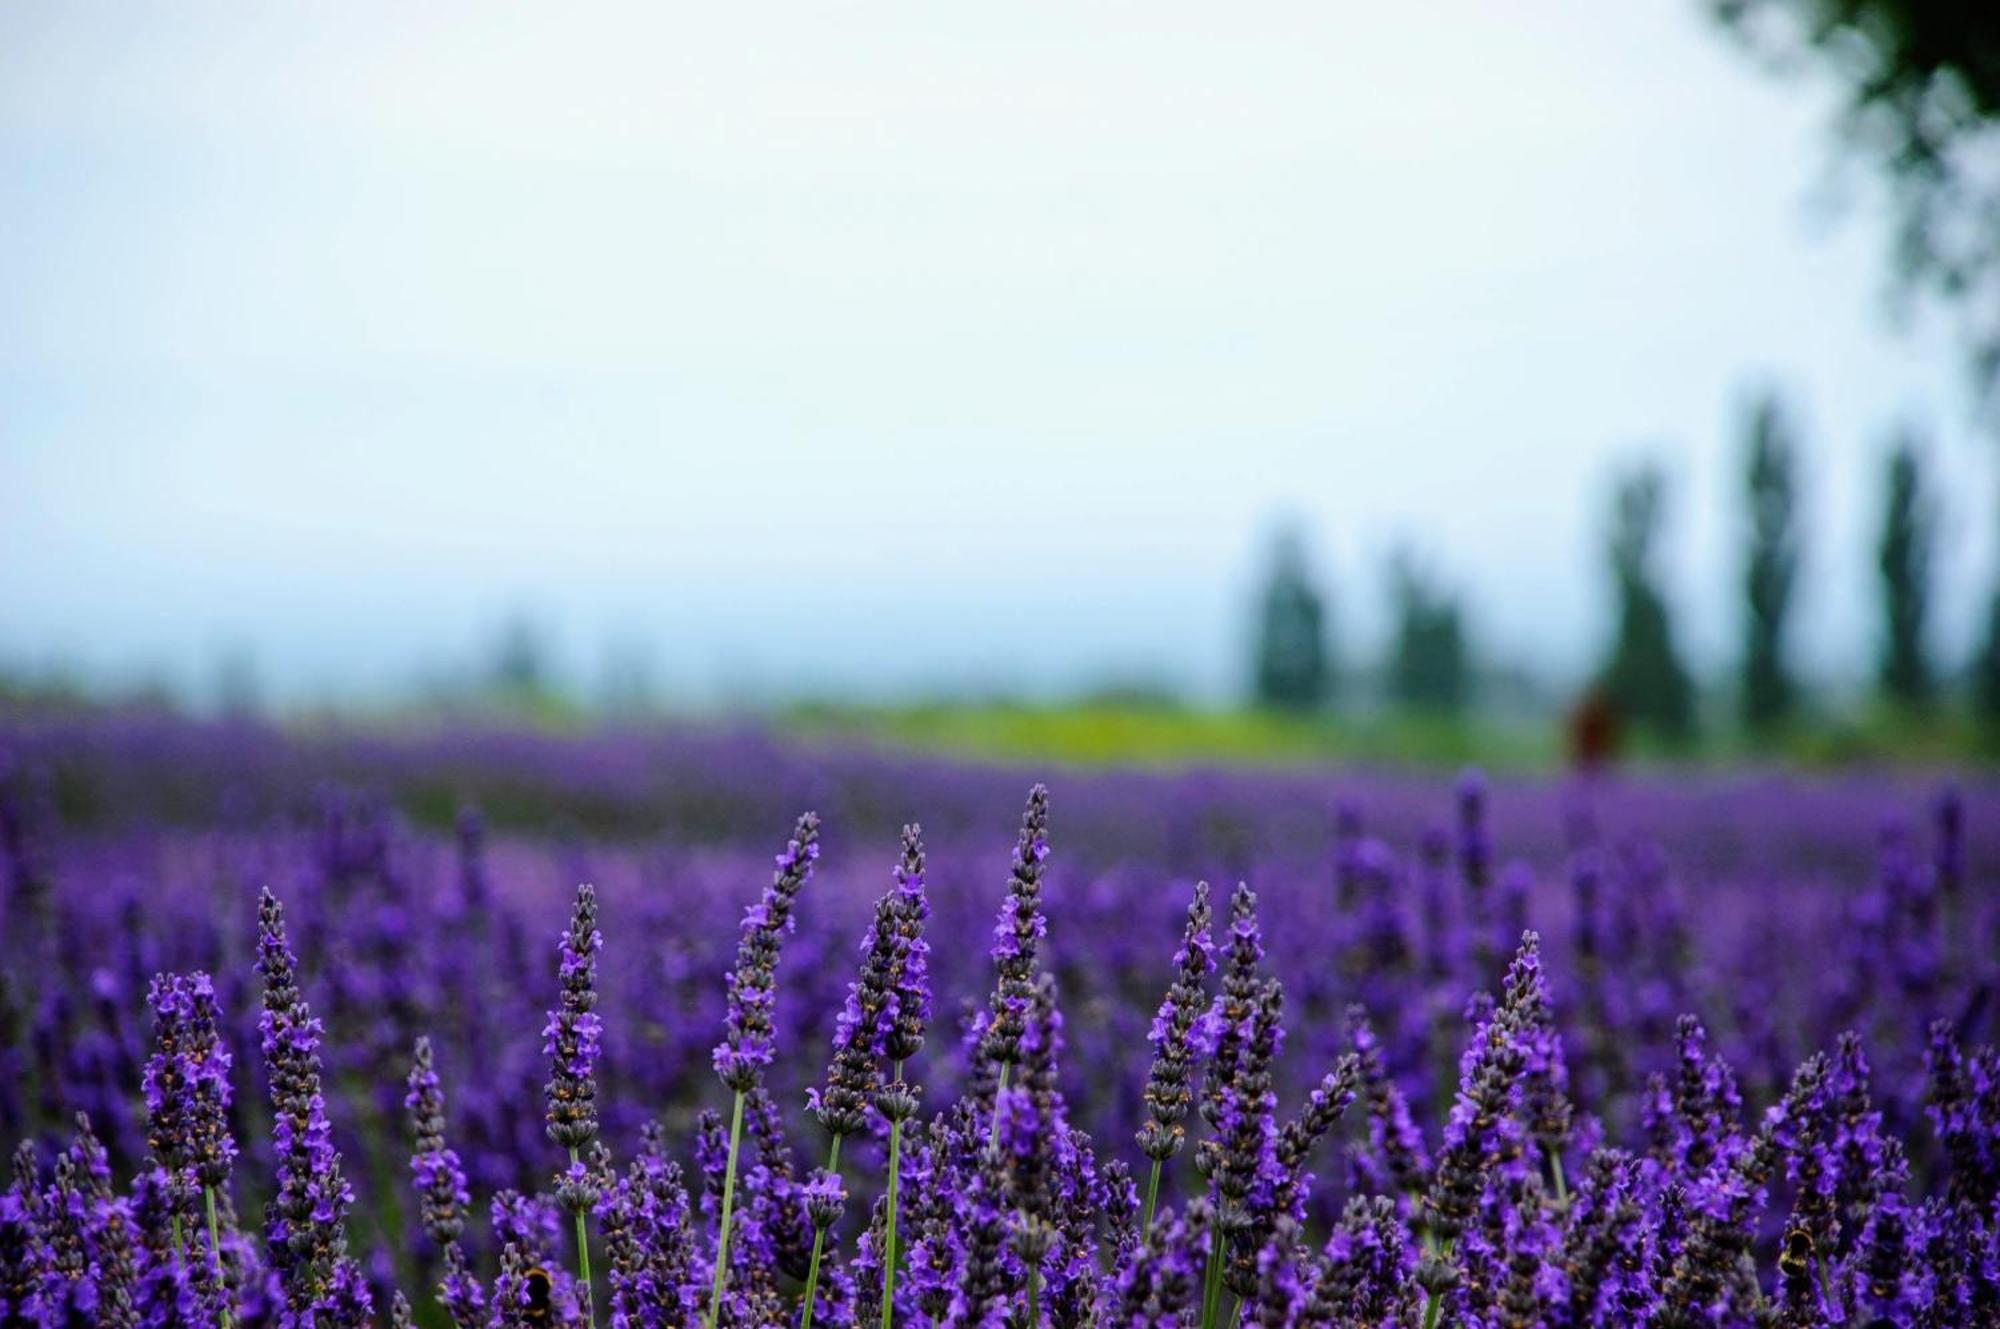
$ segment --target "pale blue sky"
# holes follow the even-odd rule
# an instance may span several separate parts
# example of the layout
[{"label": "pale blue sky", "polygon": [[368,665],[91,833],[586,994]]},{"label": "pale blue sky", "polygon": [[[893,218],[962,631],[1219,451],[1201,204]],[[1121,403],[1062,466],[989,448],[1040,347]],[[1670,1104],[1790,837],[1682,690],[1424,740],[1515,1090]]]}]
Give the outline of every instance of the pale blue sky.
[{"label": "pale blue sky", "polygon": [[1887,325],[1880,207],[1857,177],[1853,213],[1831,225],[1813,211],[1833,157],[1818,89],[1768,82],[1715,35],[1692,0],[1444,0],[1419,6],[1140,4],[963,6],[7,5],[0,29],[0,660],[195,681],[239,645],[282,697],[378,693],[470,654],[517,605],[553,629],[566,670],[587,685],[610,642],[649,641],[663,684],[681,696],[1155,674],[1217,696],[1238,683],[1243,591],[1270,518],[1291,511],[1312,525],[1350,652],[1380,636],[1380,555],[1407,533],[1473,594],[1475,631],[1494,651],[1560,675],[1582,669],[1601,642],[1600,518],[1608,469],[1652,445],[1675,479],[1672,585],[1703,666],[1727,659],[1734,607],[1735,423],[1745,387],[1767,375],[1795,390],[1810,428],[1813,538],[1800,653],[1821,673],[1854,675],[1870,652],[1872,482],[1885,431],[1902,418],[1931,422],[1951,491],[1943,644],[1961,647],[1986,575],[1996,489],[1942,330]]}]

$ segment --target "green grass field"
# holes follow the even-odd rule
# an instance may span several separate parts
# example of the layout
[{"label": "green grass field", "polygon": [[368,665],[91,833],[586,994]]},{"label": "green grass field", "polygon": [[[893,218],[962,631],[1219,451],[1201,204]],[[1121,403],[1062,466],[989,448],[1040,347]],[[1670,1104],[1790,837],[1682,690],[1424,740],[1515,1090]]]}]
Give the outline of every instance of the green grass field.
[{"label": "green grass field", "polygon": [[[1555,770],[1565,760],[1561,719],[1543,716],[1511,723],[1498,715],[1465,720],[1393,711],[1361,718],[1301,717],[1251,710],[1087,703],[1042,705],[991,703],[866,707],[821,705],[790,708],[774,717],[778,730],[811,740],[868,742],[974,759],[1053,762],[1076,765],[1294,765],[1338,762],[1433,768],[1475,763],[1495,771]],[[1666,745],[1637,734],[1626,746],[1624,758],[1642,765],[1774,762],[1816,768],[1881,765],[1976,766],[1994,761],[1995,743],[1967,715],[1946,708],[1918,717],[1870,707],[1854,715],[1803,721],[1761,742],[1717,722],[1690,744]]]}]

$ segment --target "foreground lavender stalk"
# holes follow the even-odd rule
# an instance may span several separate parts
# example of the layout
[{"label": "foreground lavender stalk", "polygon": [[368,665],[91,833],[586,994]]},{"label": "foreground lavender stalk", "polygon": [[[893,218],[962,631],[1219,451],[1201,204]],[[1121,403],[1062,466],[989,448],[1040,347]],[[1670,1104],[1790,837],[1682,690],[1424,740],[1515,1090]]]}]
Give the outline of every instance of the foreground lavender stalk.
[{"label": "foreground lavender stalk", "polygon": [[731,1226],[746,1093],[761,1086],[762,1073],[774,1057],[772,1016],[776,965],[784,938],[794,928],[793,907],[819,855],[817,814],[808,812],[800,817],[784,852],[777,857],[774,878],[760,902],[745,912],[735,966],[728,976],[728,1012],[725,1039],[713,1052],[713,1065],[720,1079],[732,1092],[732,1113],[711,1294],[706,1323],[712,1329],[719,1325],[722,1297],[728,1278]]},{"label": "foreground lavender stalk", "polygon": [[828,1161],[822,1173],[817,1210],[813,1216],[814,1235],[799,1321],[801,1329],[810,1329],[816,1307],[820,1265],[828,1229],[839,1215],[838,1163],[842,1139],[863,1127],[880,1082],[880,1066],[894,992],[893,983],[898,946],[896,897],[893,890],[878,898],[871,927],[863,941],[861,977],[849,984],[845,1004],[836,1024],[833,1055],[823,1088],[809,1092],[809,1106],[831,1138]]},{"label": "foreground lavender stalk", "polygon": [[982,1058],[999,1069],[989,1136],[989,1149],[998,1147],[999,1131],[998,1092],[1005,1090],[1011,1071],[1021,1056],[1020,1043],[1028,1007],[1033,998],[1038,949],[1047,927],[1040,906],[1041,885],[1048,853],[1048,790],[1040,783],[1031,788],[1012,862],[1008,891],[995,927],[992,954],[997,977],[980,1046]]},{"label": "foreground lavender stalk", "polygon": [[585,1325],[595,1324],[586,1216],[599,1197],[597,1173],[582,1162],[580,1153],[594,1141],[598,1130],[595,1067],[602,1040],[601,1018],[595,1012],[597,955],[604,941],[597,925],[596,888],[588,883],[578,885],[571,921],[560,940],[559,999],[544,1030],[544,1054],[550,1058],[551,1073],[545,1089],[547,1128],[551,1140],[568,1150],[570,1167],[557,1178],[557,1199],[573,1216]]},{"label": "foreground lavender stalk", "polygon": [[924,877],[924,852],[921,827],[913,823],[902,829],[902,855],[896,870],[897,948],[892,975],[892,1010],[885,1034],[884,1052],[894,1065],[893,1082],[877,1094],[876,1106],[891,1126],[885,1204],[881,1329],[891,1329],[898,1262],[897,1229],[902,1139],[905,1123],[918,1111],[917,1089],[904,1081],[904,1064],[923,1050],[931,1012],[931,993],[928,964],[929,944],[924,935],[930,912]]},{"label": "foreground lavender stalk", "polygon": [[1508,1116],[1509,1104],[1527,1064],[1522,1042],[1535,1016],[1539,992],[1539,937],[1526,933],[1507,977],[1505,999],[1496,1011],[1475,1021],[1474,1033],[1462,1060],[1458,1093],[1445,1130],[1432,1187],[1425,1198],[1426,1240],[1432,1245],[1417,1276],[1427,1295],[1424,1317],[1425,1329],[1436,1326],[1446,1295],[1462,1281],[1465,1272],[1456,1261],[1462,1236],[1473,1221],[1495,1160],[1519,1152],[1518,1127]]},{"label": "foreground lavender stalk", "polygon": [[283,908],[267,888],[259,898],[258,968],[265,982],[260,1026],[274,1118],[273,1133],[277,1162],[277,1192],[267,1217],[267,1248],[283,1287],[284,1305],[277,1318],[281,1329],[359,1329],[371,1316],[372,1298],[359,1267],[348,1254],[344,1217],[354,1198],[333,1143],[320,1086],[321,1027],[296,984],[297,964],[286,935]]},{"label": "foreground lavender stalk", "polygon": [[[215,1194],[227,1181],[236,1147],[225,1120],[232,1096],[228,1076],[232,1058],[220,1041],[214,986],[208,974],[197,972],[187,975],[159,975],[153,981],[148,998],[155,1017],[157,1050],[146,1066],[144,1085],[150,1130],[148,1141],[169,1179],[169,1192],[173,1199],[173,1231],[177,1257],[184,1254],[182,1213],[187,1197],[198,1188],[202,1193],[207,1225],[209,1274],[218,1290],[223,1288],[224,1274]],[[224,1295],[223,1320],[230,1319]]]},{"label": "foreground lavender stalk", "polygon": [[1208,1006],[1204,983],[1214,968],[1208,883],[1200,881],[1194,888],[1181,945],[1174,957],[1176,976],[1152,1022],[1149,1038],[1154,1054],[1145,1089],[1147,1119],[1138,1132],[1137,1143],[1151,1164],[1140,1234],[1142,1240],[1151,1233],[1163,1163],[1179,1153],[1187,1137],[1184,1122],[1193,1101],[1192,1070],[1200,1054],[1201,1032]]}]

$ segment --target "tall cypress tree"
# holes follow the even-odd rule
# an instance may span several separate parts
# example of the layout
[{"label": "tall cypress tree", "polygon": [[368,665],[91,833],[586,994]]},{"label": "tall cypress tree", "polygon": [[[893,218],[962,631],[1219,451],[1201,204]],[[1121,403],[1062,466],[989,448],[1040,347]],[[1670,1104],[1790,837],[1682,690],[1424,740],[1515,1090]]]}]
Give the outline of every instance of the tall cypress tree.
[{"label": "tall cypress tree", "polygon": [[1785,636],[1793,599],[1798,561],[1796,453],[1795,429],[1776,394],[1766,394],[1754,404],[1749,415],[1747,483],[1749,546],[1745,569],[1746,610],[1742,700],[1745,721],[1754,730],[1767,730],[1790,714],[1796,697],[1795,682],[1785,658]]},{"label": "tall cypress tree", "polygon": [[1904,705],[1922,705],[1932,696],[1934,681],[1926,640],[1930,603],[1930,579],[1936,527],[1935,506],[1927,488],[1918,443],[1906,434],[1891,451],[1886,472],[1885,509],[1877,561],[1883,589],[1884,635],[1880,680],[1884,695]]},{"label": "tall cypress tree", "polygon": [[1989,601],[1982,642],[1972,663],[1972,698],[1976,714],[1985,731],[1988,742],[2000,736],[2000,592],[1996,592]]},{"label": "tall cypress tree", "polygon": [[1299,712],[1314,710],[1329,700],[1333,686],[1333,669],[1325,602],[1311,575],[1303,536],[1296,528],[1282,529],[1275,538],[1271,563],[1259,601],[1253,648],[1254,696],[1259,705]]},{"label": "tall cypress tree", "polygon": [[1389,663],[1389,691],[1403,705],[1450,715],[1460,713],[1468,700],[1470,676],[1462,615],[1457,599],[1422,569],[1407,548],[1396,552],[1389,564],[1389,591],[1395,622],[1393,651]]},{"label": "tall cypress tree", "polygon": [[1691,737],[1695,721],[1693,684],[1674,644],[1669,608],[1658,580],[1655,550],[1664,507],[1665,481],[1658,468],[1646,464],[1622,478],[1615,491],[1609,560],[1617,601],[1617,617],[1612,652],[1602,681],[1621,714],[1672,740]]}]

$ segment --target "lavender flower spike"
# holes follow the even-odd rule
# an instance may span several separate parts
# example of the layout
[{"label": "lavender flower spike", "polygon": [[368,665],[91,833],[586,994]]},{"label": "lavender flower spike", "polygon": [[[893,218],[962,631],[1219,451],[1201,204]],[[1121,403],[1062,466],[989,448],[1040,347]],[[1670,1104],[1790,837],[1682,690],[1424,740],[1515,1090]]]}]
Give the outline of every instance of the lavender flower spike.
[{"label": "lavender flower spike", "polygon": [[441,1249],[461,1236],[470,1199],[466,1176],[457,1153],[446,1145],[444,1137],[444,1101],[428,1038],[417,1038],[405,1102],[415,1143],[411,1166],[419,1193],[422,1224],[427,1236]]},{"label": "lavender flower spike", "polygon": [[828,1228],[836,1220],[845,1197],[839,1182],[839,1150],[844,1137],[861,1129],[881,1082],[881,1063],[892,1018],[901,941],[899,925],[900,903],[894,886],[877,899],[872,923],[863,943],[860,978],[849,983],[845,1005],[836,1022],[833,1054],[823,1090],[808,1091],[809,1106],[832,1137],[827,1165],[806,1187],[806,1207],[814,1232],[802,1303],[800,1329],[810,1329],[815,1314],[821,1264]]},{"label": "lavender flower spike", "polygon": [[598,998],[595,989],[597,956],[604,942],[597,925],[596,889],[588,883],[578,887],[571,923],[562,935],[560,947],[560,992],[557,1006],[551,1010],[544,1031],[544,1054],[550,1058],[551,1072],[545,1088],[547,1127],[549,1137],[574,1155],[595,1138],[598,1127],[595,1064],[601,1048],[602,1022],[594,1009]]},{"label": "lavender flower spike", "polygon": [[863,943],[860,977],[849,983],[845,1005],[836,1022],[833,1053],[823,1089],[809,1093],[810,1108],[835,1139],[859,1131],[880,1083],[880,1069],[895,998],[895,979],[900,944],[897,896],[893,888],[877,899],[873,920]]},{"label": "lavender flower spike", "polygon": [[227,1112],[231,1102],[230,1055],[220,1042],[214,984],[205,972],[159,975],[152,982],[148,998],[156,1023],[157,1051],[147,1064],[143,1083],[149,1119],[148,1145],[173,1182],[187,1190],[217,1188],[225,1183],[237,1150],[227,1128]]},{"label": "lavender flower spike", "polygon": [[928,971],[929,945],[923,934],[929,916],[924,877],[924,853],[920,827],[913,823],[902,828],[902,855],[895,872],[899,948],[893,965],[891,1014],[886,1031],[884,1051],[895,1066],[895,1081],[877,1094],[876,1107],[890,1123],[888,1174],[882,1226],[882,1287],[880,1300],[882,1329],[889,1329],[893,1313],[897,1262],[897,1232],[902,1135],[906,1123],[919,1106],[915,1087],[904,1083],[903,1063],[922,1049],[931,1013],[931,994]]},{"label": "lavender flower spike", "polygon": [[713,1066],[726,1086],[740,1093],[756,1087],[774,1055],[772,1014],[776,965],[784,937],[794,928],[792,913],[798,894],[810,878],[819,854],[819,817],[809,812],[800,817],[784,852],[777,857],[774,877],[759,903],[747,910],[741,927],[735,968],[728,974],[728,1008],[726,1037],[713,1053]]},{"label": "lavender flower spike", "polygon": [[899,946],[892,971],[892,1014],[885,1040],[885,1056],[898,1067],[922,1049],[931,1015],[931,989],[928,966],[929,944],[923,936],[930,912],[924,877],[925,861],[921,827],[911,823],[902,828],[902,854],[895,872]]},{"label": "lavender flower spike", "polygon": [[601,1044],[601,1018],[595,1013],[597,956],[604,942],[597,925],[596,887],[585,882],[578,885],[571,920],[560,941],[559,1003],[550,1013],[544,1032],[544,1052],[551,1060],[551,1074],[545,1088],[547,1129],[551,1139],[568,1150],[570,1164],[556,1179],[556,1198],[574,1217],[579,1273],[579,1293],[586,1325],[594,1324],[587,1216],[601,1196],[601,1169],[585,1165],[578,1154],[595,1140],[598,1128],[595,1067]]},{"label": "lavender flower spike", "polygon": [[[144,1085],[151,1128],[148,1142],[167,1174],[176,1248],[181,1246],[181,1215],[197,1187],[202,1191],[209,1239],[209,1262],[205,1276],[220,1293],[224,1277],[215,1193],[226,1184],[237,1149],[228,1129],[227,1113],[232,1093],[228,1078],[232,1058],[220,1041],[215,991],[209,975],[198,971],[188,975],[159,975],[151,983],[149,998],[155,1017],[159,1050],[146,1066]],[[227,1308],[220,1313],[226,1324]]]},{"label": "lavender flower spike", "polygon": [[332,1140],[320,1084],[320,1027],[297,984],[295,958],[287,939],[282,907],[267,888],[259,901],[258,968],[264,981],[261,1041],[270,1087],[278,1189],[267,1214],[266,1233],[270,1259],[280,1281],[285,1301],[276,1318],[279,1329],[358,1329],[371,1318],[372,1298],[358,1266],[348,1255],[344,1218],[353,1198]]},{"label": "lavender flower spike", "polygon": [[1008,892],[995,928],[992,951],[997,977],[981,1051],[986,1058],[1005,1069],[1021,1059],[1020,1042],[1028,1009],[1032,1000],[1039,945],[1047,927],[1040,908],[1041,883],[1048,851],[1048,794],[1045,786],[1038,784],[1031,789],[1013,859]]},{"label": "lavender flower spike", "polygon": [[1199,1056],[1208,1002],[1204,984],[1214,967],[1208,883],[1198,882],[1188,909],[1182,943],[1174,958],[1176,973],[1148,1032],[1153,1054],[1144,1094],[1147,1116],[1135,1139],[1152,1164],[1141,1230],[1142,1239],[1151,1232],[1162,1164],[1179,1153],[1186,1140],[1184,1121],[1193,1102],[1192,1069]]},{"label": "lavender flower spike", "polygon": [[732,1115],[707,1324],[710,1329],[719,1329],[723,1291],[727,1282],[737,1160],[740,1146],[746,1093],[761,1087],[762,1073],[774,1057],[773,1022],[776,965],[785,935],[793,929],[793,909],[819,855],[817,814],[809,812],[800,817],[784,852],[777,856],[774,877],[759,903],[747,910],[741,928],[735,968],[728,974],[728,1009],[725,1040],[714,1049],[713,1064],[723,1083],[733,1091]]}]

